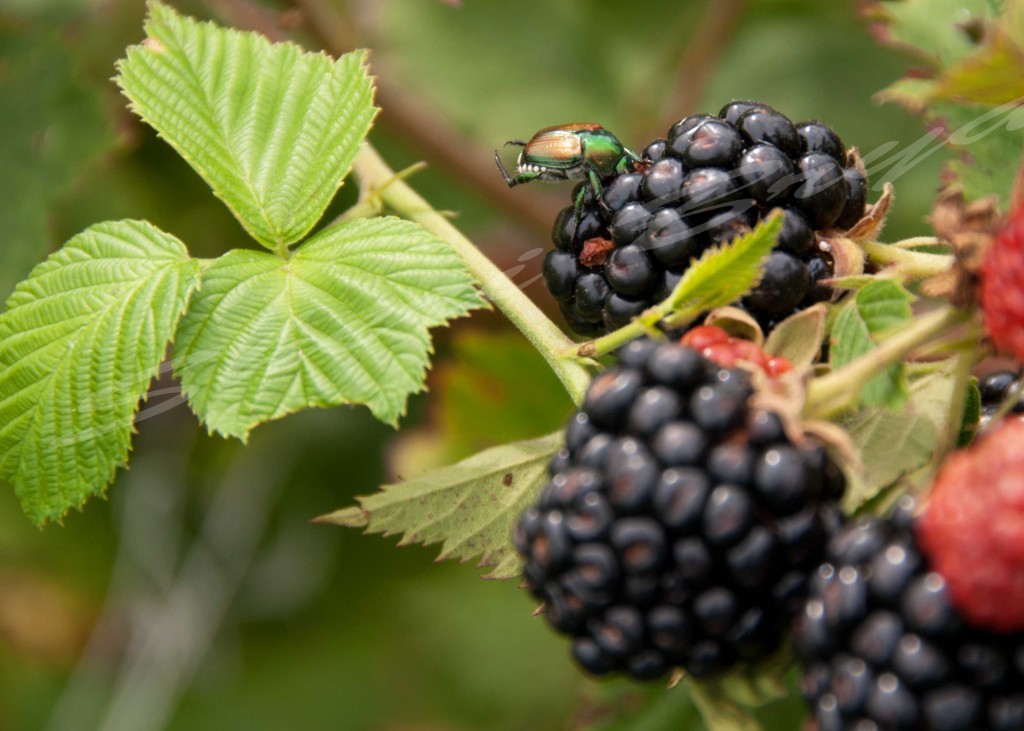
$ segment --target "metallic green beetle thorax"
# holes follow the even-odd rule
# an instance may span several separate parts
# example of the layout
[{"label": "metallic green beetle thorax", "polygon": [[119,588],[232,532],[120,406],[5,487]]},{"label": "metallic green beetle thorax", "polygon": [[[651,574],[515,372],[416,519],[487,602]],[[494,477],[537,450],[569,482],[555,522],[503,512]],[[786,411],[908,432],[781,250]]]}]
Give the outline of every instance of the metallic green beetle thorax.
[{"label": "metallic green beetle thorax", "polygon": [[613,175],[619,172],[624,172],[623,166],[630,161],[628,156],[632,154],[627,152],[619,140],[605,130],[601,130],[580,133],[581,144],[585,149],[585,155],[590,167],[602,177]]}]

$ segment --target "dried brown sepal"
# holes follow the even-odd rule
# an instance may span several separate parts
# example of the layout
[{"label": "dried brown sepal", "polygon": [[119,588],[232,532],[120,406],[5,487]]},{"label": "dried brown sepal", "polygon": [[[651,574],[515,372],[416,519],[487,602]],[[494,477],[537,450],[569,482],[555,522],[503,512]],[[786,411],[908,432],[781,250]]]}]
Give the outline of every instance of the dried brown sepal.
[{"label": "dried brown sepal", "polygon": [[833,259],[834,265],[833,278],[837,279],[864,274],[865,268],[865,257],[864,252],[860,245],[854,240],[845,236],[835,236],[827,240],[829,251]]},{"label": "dried brown sepal", "polygon": [[[877,201],[866,209],[864,216],[852,227],[844,233],[844,237],[855,241],[873,241],[877,240],[884,226],[885,221],[892,204],[894,190],[891,183],[884,183],[882,194]],[[859,167],[864,168],[856,149],[852,149],[849,154],[853,155]]]},{"label": "dried brown sepal", "polygon": [[921,292],[930,297],[945,298],[959,308],[975,302],[978,294],[979,273],[986,254],[1003,223],[996,196],[991,196],[975,201],[965,202],[962,187],[950,186],[939,192],[931,218],[931,223],[937,236],[949,242],[955,259],[953,268],[948,272],[924,281]]},{"label": "dried brown sepal", "polygon": [[604,265],[610,253],[614,248],[614,242],[610,240],[602,238],[591,238],[584,242],[579,258],[579,262],[584,266],[590,268],[595,268]]}]

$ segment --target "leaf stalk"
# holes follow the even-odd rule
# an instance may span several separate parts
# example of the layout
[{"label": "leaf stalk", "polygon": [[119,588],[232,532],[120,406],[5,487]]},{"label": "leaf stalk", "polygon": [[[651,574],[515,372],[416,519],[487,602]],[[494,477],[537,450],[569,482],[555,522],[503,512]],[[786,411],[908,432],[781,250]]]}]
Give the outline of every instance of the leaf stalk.
[{"label": "leaf stalk", "polygon": [[560,380],[575,403],[580,404],[591,379],[591,373],[567,353],[574,351],[574,343],[530,298],[441,213],[435,209],[390,168],[375,149],[367,143],[362,146],[353,163],[353,170],[363,186],[373,190],[375,195],[397,214],[416,222],[449,244],[462,258],[487,297],[527,338],[541,354]]}]

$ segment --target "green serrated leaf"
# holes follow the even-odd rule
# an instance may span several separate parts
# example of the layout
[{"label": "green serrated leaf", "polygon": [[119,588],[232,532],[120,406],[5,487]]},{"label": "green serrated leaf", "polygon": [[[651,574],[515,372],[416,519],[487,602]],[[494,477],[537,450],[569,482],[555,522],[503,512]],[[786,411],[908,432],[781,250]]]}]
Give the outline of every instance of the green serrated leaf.
[{"label": "green serrated leaf", "polygon": [[0,319],[0,475],[12,482],[26,512],[36,522],[62,518],[69,508],[81,506],[89,496],[101,493],[128,456],[134,413],[161,361],[197,281],[199,267],[179,240],[142,221],[119,221],[96,224],[74,238],[32,271],[30,277],[18,285]]},{"label": "green serrated leaf", "polygon": [[950,64],[972,53],[976,47],[964,27],[973,19],[990,17],[991,9],[987,0],[901,0],[894,2],[865,2],[867,16],[882,23],[875,28],[881,40],[916,52],[936,66]]},{"label": "green serrated leaf", "polygon": [[774,328],[766,341],[764,349],[770,354],[786,358],[797,371],[809,368],[820,354],[825,333],[827,309],[824,305],[819,303],[785,319]]},{"label": "green serrated leaf", "polygon": [[724,306],[737,301],[754,288],[760,279],[762,260],[772,252],[782,227],[782,215],[774,214],[764,220],[749,233],[723,245],[708,250],[689,267],[669,298],[673,310],[691,317],[702,311]]},{"label": "green serrated leaf", "polygon": [[989,105],[999,105],[1018,101],[1024,94],[1024,50],[1005,33],[996,31],[980,52],[967,58],[945,71],[931,92],[938,98],[959,100],[966,102]]},{"label": "green serrated leaf", "polygon": [[394,218],[355,220],[326,230],[301,245],[288,260],[261,251],[235,250],[214,261],[204,273],[203,284],[181,324],[174,352],[175,367],[192,408],[211,430],[245,439],[251,428],[306,407],[359,403],[367,405],[376,417],[393,425],[404,412],[408,396],[422,389],[431,348],[429,330],[484,304],[462,261],[450,247],[415,223]]},{"label": "green serrated leaf", "polygon": [[201,175],[255,239],[274,250],[302,239],[321,217],[351,167],[354,157],[374,118],[372,81],[365,71],[365,52],[347,53],[335,61],[324,53],[306,53],[291,43],[272,43],[257,34],[226,29],[184,17],[159,2],[151,2],[144,43],[128,48],[127,57],[118,63],[117,83],[132,102],[131,108],[165,138]]},{"label": "green serrated leaf", "polygon": [[994,194],[1005,204],[1014,186],[1019,162],[1024,154],[1024,112],[1017,105],[1007,105],[994,109],[978,106],[940,102],[932,105],[929,114],[930,124],[944,131],[952,147],[961,157],[948,163],[948,169],[963,188],[966,199],[975,200]]},{"label": "green serrated leaf", "polygon": [[949,419],[954,382],[947,373],[935,373],[916,380],[909,387],[906,407],[898,412],[879,408],[865,409],[849,418],[844,425],[864,459],[865,472],[862,478],[851,482],[844,497],[844,503],[851,510],[864,503],[901,477],[929,463],[934,453],[935,446]]},{"label": "green serrated leaf", "polygon": [[370,533],[403,534],[400,545],[444,543],[438,560],[453,559],[464,561],[479,557],[479,566],[494,566],[487,578],[510,578],[520,575],[521,561],[511,544],[512,528],[523,511],[535,501],[547,477],[547,462],[561,446],[563,437],[560,432],[548,436],[489,449],[451,466],[430,471],[415,479],[394,485],[386,485],[375,495],[359,498],[360,507],[344,509],[317,519],[350,527],[366,527]]},{"label": "green serrated leaf", "polygon": [[[859,290],[840,313],[832,329],[831,340],[831,361],[833,369],[837,370],[873,349],[878,335],[910,319],[912,315],[910,304],[913,298],[902,285],[893,280],[878,280]],[[860,395],[860,402],[869,406],[883,406],[896,409],[905,402],[906,380],[902,364],[896,363],[866,383]]]}]

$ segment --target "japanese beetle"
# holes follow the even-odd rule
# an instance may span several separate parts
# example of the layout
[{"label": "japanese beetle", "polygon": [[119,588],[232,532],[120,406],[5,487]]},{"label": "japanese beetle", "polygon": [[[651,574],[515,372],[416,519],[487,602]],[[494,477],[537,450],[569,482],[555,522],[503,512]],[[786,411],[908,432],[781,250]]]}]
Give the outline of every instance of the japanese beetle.
[{"label": "japanese beetle", "polygon": [[[553,181],[588,179],[595,195],[599,201],[602,192],[601,181],[618,174],[637,170],[641,162],[640,157],[628,149],[612,134],[596,123],[574,123],[549,127],[539,130],[529,141],[511,140],[505,144],[524,148],[518,156],[516,176],[509,175],[501,160],[499,151],[495,150],[495,160],[506,183],[510,187],[536,180]],[[575,200],[576,224],[580,221],[585,191],[581,189]]]}]

